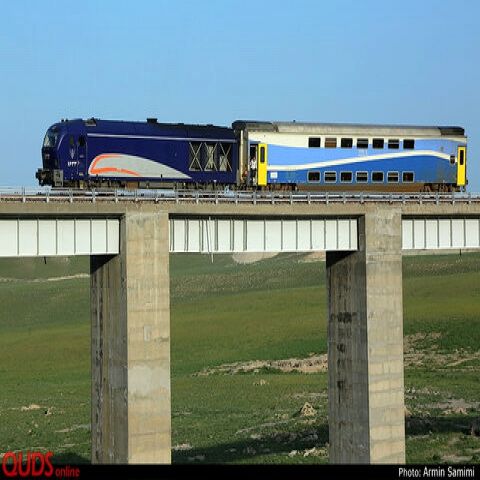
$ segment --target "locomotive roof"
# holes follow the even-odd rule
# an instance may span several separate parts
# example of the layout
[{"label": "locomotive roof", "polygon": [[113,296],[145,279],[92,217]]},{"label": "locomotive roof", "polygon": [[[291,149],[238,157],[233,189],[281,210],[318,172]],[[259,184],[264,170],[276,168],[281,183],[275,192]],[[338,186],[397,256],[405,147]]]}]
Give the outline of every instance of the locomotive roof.
[{"label": "locomotive roof", "polygon": [[139,134],[144,134],[151,135],[156,133],[165,134],[169,132],[193,132],[204,135],[212,134],[227,138],[233,138],[233,132],[231,127],[220,126],[209,124],[204,124],[164,123],[157,122],[156,119],[147,119],[147,121],[131,121],[109,120],[94,118],[84,120],[82,119],[67,120],[55,125],[84,125],[88,132],[92,132],[98,131],[102,133]]},{"label": "locomotive roof", "polygon": [[425,136],[465,136],[464,128],[457,126],[424,126],[402,125],[374,124],[326,123],[292,122],[274,122],[260,121],[238,120],[231,125],[236,130],[242,130],[268,132],[289,133],[318,134],[329,134],[336,135],[340,134],[359,135],[367,135],[371,134],[384,135],[393,135],[404,136],[408,135]]}]

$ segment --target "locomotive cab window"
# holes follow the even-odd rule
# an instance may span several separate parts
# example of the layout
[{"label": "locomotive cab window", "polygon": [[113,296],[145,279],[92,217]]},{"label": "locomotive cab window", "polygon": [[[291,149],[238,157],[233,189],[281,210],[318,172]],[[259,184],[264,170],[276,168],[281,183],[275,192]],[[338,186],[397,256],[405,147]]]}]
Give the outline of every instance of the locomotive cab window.
[{"label": "locomotive cab window", "polygon": [[337,138],[329,137],[328,136],[325,140],[325,148],[336,148],[337,146]]},{"label": "locomotive cab window", "polygon": [[404,139],[403,142],[403,148],[406,149],[414,149],[415,147],[415,141],[412,139]]},{"label": "locomotive cab window", "polygon": [[341,148],[352,148],[353,146],[353,139],[351,138],[341,138]]},{"label": "locomotive cab window", "polygon": [[337,176],[336,172],[325,172],[324,175],[324,181],[327,183],[335,183],[337,180]]},{"label": "locomotive cab window", "polygon": [[320,148],[321,144],[321,138],[319,137],[309,137],[308,144],[309,148]]},{"label": "locomotive cab window", "polygon": [[402,177],[402,181],[406,183],[412,183],[414,180],[414,173],[412,172],[403,172]]},{"label": "locomotive cab window", "polygon": [[86,140],[84,136],[82,134],[78,139],[78,144],[80,147],[84,147],[86,144]]},{"label": "locomotive cab window", "polygon": [[372,182],[380,183],[384,181],[384,173],[382,172],[375,171],[373,172],[372,173]]},{"label": "locomotive cab window", "polygon": [[342,171],[340,174],[340,181],[346,183],[351,183],[352,181],[352,172],[346,171]]},{"label": "locomotive cab window", "polygon": [[465,151],[462,149],[460,149],[459,154],[459,163],[462,167],[464,165],[464,161]]},{"label": "locomotive cab window", "polygon": [[374,149],[383,149],[384,147],[384,139],[382,138],[374,138],[372,142],[372,145]]},{"label": "locomotive cab window", "polygon": [[369,144],[368,138],[358,138],[357,141],[357,148],[366,149],[368,148],[368,144]]},{"label": "locomotive cab window", "polygon": [[359,183],[364,183],[368,182],[368,172],[364,171],[360,171],[356,172],[356,182]]},{"label": "locomotive cab window", "polygon": [[46,134],[44,140],[43,147],[51,147],[55,146],[56,143],[58,138],[58,133],[55,132],[51,130],[48,130]]},{"label": "locomotive cab window", "polygon": [[320,172],[318,171],[309,171],[308,174],[308,182],[320,182]]}]

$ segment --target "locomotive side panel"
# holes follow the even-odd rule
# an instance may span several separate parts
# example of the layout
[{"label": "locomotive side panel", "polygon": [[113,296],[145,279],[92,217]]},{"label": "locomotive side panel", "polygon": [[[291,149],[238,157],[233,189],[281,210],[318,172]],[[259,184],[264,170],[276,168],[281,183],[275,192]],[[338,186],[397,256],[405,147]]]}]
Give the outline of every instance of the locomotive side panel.
[{"label": "locomotive side panel", "polygon": [[[223,127],[187,125],[92,120],[88,121],[76,120],[59,124],[50,128],[48,132],[59,131],[60,138],[42,150],[44,168],[37,173],[40,183],[61,186],[107,185],[160,187],[168,185],[173,186],[200,185],[204,184],[219,185],[235,184],[237,180],[238,156],[235,139],[231,130]],[[62,176],[62,182],[54,182],[54,176]]]}]

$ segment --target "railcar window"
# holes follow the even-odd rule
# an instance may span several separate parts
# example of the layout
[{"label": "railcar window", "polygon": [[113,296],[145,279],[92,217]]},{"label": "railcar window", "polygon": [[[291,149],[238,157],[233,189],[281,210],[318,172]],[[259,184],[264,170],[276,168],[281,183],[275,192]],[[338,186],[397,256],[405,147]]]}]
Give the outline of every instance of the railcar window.
[{"label": "railcar window", "polygon": [[388,172],[387,175],[387,182],[392,183],[398,183],[399,181],[399,173],[397,172]]},{"label": "railcar window", "polygon": [[336,138],[330,137],[332,138],[326,138],[325,141],[325,148],[336,148],[337,144],[337,138]]},{"label": "railcar window", "polygon": [[382,172],[372,172],[372,182],[377,182],[379,183],[384,181],[384,173]]},{"label": "railcar window", "polygon": [[78,144],[80,147],[84,147],[86,144],[86,140],[84,136],[82,135],[81,135],[78,140]]},{"label": "railcar window", "polygon": [[70,136],[69,138],[69,142],[70,146],[74,146],[75,144],[75,140],[73,136]]},{"label": "railcar window", "polygon": [[415,147],[415,141],[412,139],[404,139],[403,142],[403,148],[406,149],[414,149]]},{"label": "railcar window", "polygon": [[336,182],[337,178],[337,176],[336,172],[325,172],[324,175],[324,181],[327,183],[332,183]]},{"label": "railcar window", "polygon": [[318,171],[309,171],[308,174],[308,181],[311,182],[319,182],[320,180],[320,172]]},{"label": "railcar window", "polygon": [[368,147],[368,138],[358,138],[357,141],[357,148],[367,149]]},{"label": "railcar window", "polygon": [[265,163],[265,147],[263,146],[261,147],[260,148],[260,163]]},{"label": "railcar window", "polygon": [[402,177],[402,181],[408,183],[414,182],[414,173],[412,172],[403,172]]},{"label": "railcar window", "polygon": [[388,142],[388,148],[391,149],[399,149],[400,143],[399,139],[389,139]]},{"label": "railcar window", "polygon": [[459,155],[460,159],[459,157],[459,162],[462,167],[464,164],[464,150],[460,150]]},{"label": "railcar window", "polygon": [[349,183],[352,182],[352,172],[344,171],[343,170],[340,174],[340,181]]},{"label": "railcar window", "polygon": [[450,155],[450,164],[454,165],[455,163],[455,157],[456,159],[455,155],[451,154],[453,155]]},{"label": "railcar window", "polygon": [[356,172],[356,182],[360,183],[364,183],[368,182],[368,173],[364,171],[358,171],[360,172]]},{"label": "railcar window", "polygon": [[374,149],[383,149],[384,147],[384,139],[380,138],[374,138],[372,142],[372,145]]},{"label": "railcar window", "polygon": [[308,143],[309,148],[320,148],[321,144],[321,138],[319,137],[309,137],[309,145]]},{"label": "railcar window", "polygon": [[351,138],[341,138],[341,148],[352,148],[353,146],[353,139]]}]

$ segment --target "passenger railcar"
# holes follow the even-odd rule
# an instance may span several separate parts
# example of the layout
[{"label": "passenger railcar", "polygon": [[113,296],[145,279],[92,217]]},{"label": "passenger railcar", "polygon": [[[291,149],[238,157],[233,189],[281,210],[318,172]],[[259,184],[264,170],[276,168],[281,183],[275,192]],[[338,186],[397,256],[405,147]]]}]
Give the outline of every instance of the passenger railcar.
[{"label": "passenger railcar", "polygon": [[210,125],[194,125],[158,123],[156,119],[149,119],[145,122],[129,122],[92,119],[86,121],[80,120],[63,121],[53,125],[47,130],[42,149],[43,168],[37,171],[36,177],[41,185],[78,187],[101,186],[142,187],[208,186],[237,184],[238,160],[236,142],[232,129]]},{"label": "passenger railcar", "polygon": [[463,189],[467,185],[466,170],[466,137],[463,127],[424,127],[408,126],[302,123],[292,122],[272,122],[238,121],[232,125],[239,139],[241,153],[240,164],[246,166],[252,157],[257,159],[257,185],[263,187],[278,188],[294,186],[299,189],[344,191],[348,190],[407,191],[449,191]]}]

